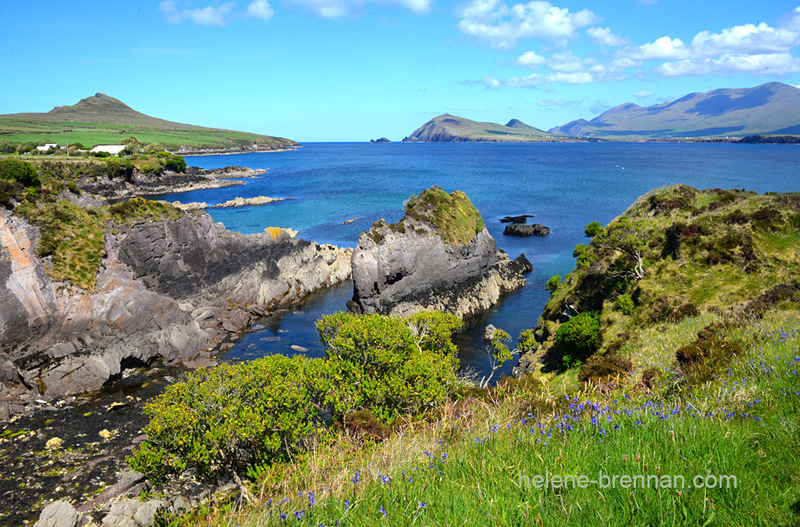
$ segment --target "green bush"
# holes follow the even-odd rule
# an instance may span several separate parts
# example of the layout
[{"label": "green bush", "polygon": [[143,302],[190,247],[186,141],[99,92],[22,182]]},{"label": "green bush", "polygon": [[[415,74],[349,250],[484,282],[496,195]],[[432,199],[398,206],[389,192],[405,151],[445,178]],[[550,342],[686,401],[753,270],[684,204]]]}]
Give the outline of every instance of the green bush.
[{"label": "green bush", "polygon": [[456,381],[457,349],[451,340],[451,333],[461,327],[461,321],[455,317],[439,312],[417,313],[406,319],[376,315],[358,316],[342,312],[324,317],[317,323],[318,334],[326,346],[327,366],[326,390],[335,414],[342,415],[359,410],[368,410],[380,420],[388,423],[397,416],[426,410],[442,400]]},{"label": "green bush", "polygon": [[596,349],[596,342],[600,334],[599,312],[595,311],[587,311],[571,318],[563,324],[555,331],[554,340],[555,345],[562,351],[564,355],[570,355],[572,359],[582,361],[589,357]]},{"label": "green bush", "polygon": [[593,221],[586,226],[584,232],[586,237],[590,237],[590,238],[595,236],[603,230],[602,226],[598,221]]},{"label": "green bush", "polygon": [[522,331],[518,337],[518,348],[521,355],[529,351],[531,351],[537,348],[538,344],[535,337],[535,329],[528,329],[523,331]]},{"label": "green bush", "polygon": [[16,145],[7,140],[3,139],[5,140],[0,141],[0,154],[11,154],[16,153],[17,149]]},{"label": "green bush", "polygon": [[634,308],[634,303],[630,295],[631,294],[624,294],[617,297],[616,302],[617,307],[626,315],[630,315]]},{"label": "green bush", "polygon": [[183,156],[177,155],[173,155],[165,159],[164,163],[165,169],[181,173],[185,172],[187,165],[185,160]]},{"label": "green bush", "polygon": [[546,282],[545,289],[552,292],[559,288],[562,277],[559,275],[554,275]]},{"label": "green bush", "polygon": [[154,482],[161,482],[167,474],[183,472],[189,466],[194,466],[201,477],[211,480],[227,475],[243,475],[251,465],[285,458],[318,432],[322,420],[320,396],[314,392],[312,379],[318,378],[324,361],[298,356],[290,358],[280,355],[273,355],[246,363],[220,365],[213,368],[202,368],[188,375],[185,381],[168,386],[163,394],[155,398],[144,407],[151,420],[144,430],[148,438],[127,461],[133,468],[144,473]]},{"label": "green bush", "polygon": [[576,245],[573,251],[573,258],[577,258],[582,255],[586,252],[586,248],[585,244],[579,244],[577,245]]},{"label": "green bush", "polygon": [[38,172],[32,164],[21,160],[8,158],[10,159],[0,159],[0,179],[13,182],[15,181],[27,187],[37,187],[41,184],[39,178]]}]

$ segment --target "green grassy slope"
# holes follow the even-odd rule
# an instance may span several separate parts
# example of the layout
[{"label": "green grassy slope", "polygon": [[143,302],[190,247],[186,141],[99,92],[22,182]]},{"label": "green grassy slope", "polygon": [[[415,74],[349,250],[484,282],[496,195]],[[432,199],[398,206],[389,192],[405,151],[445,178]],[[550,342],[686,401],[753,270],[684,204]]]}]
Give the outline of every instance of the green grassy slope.
[{"label": "green grassy slope", "polygon": [[161,143],[177,149],[181,146],[200,148],[227,148],[257,145],[263,149],[289,148],[298,145],[294,141],[275,137],[182,124],[151,117],[134,110],[118,100],[103,94],[97,94],[74,105],[58,107],[46,113],[25,113],[0,115],[0,139],[18,143],[43,141],[62,144],[79,142],[88,146],[98,144],[115,144],[132,135],[146,143]]}]

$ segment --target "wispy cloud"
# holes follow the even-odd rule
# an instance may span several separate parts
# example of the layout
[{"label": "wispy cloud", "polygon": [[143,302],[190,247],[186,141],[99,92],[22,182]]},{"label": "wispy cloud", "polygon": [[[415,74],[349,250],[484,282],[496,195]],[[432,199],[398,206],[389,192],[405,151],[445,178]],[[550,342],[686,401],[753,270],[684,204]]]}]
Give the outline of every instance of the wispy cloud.
[{"label": "wispy cloud", "polygon": [[395,7],[406,8],[417,14],[424,14],[430,11],[431,0],[288,0],[289,4],[296,5],[301,7],[313,15],[325,18],[339,18],[349,16],[358,15],[362,13],[366,5],[373,4],[390,7]]},{"label": "wispy cloud", "polygon": [[247,10],[247,17],[256,18],[266,21],[272,18],[274,14],[274,12],[268,0],[255,0],[248,5]]},{"label": "wispy cloud", "polygon": [[635,93],[634,96],[639,99],[643,99],[651,97],[655,94],[654,93],[650,91],[642,91]]},{"label": "wispy cloud", "polygon": [[509,7],[504,0],[472,0],[456,12],[460,20],[456,26],[463,34],[473,37],[497,49],[505,50],[514,48],[521,39],[546,39],[561,40],[573,38],[577,30],[595,23],[599,19],[590,10],[586,9],[573,13],[567,8],[558,7],[545,0],[536,0],[526,3],[515,4]]},{"label": "wispy cloud", "polygon": [[619,47],[627,44],[627,40],[615,34],[607,27],[592,27],[585,31],[595,44],[608,47]]},{"label": "wispy cloud", "polygon": [[233,10],[235,6],[235,2],[228,2],[215,7],[211,6],[203,7],[192,7],[191,3],[180,2],[173,0],[164,0],[159,5],[159,10],[165,14],[168,22],[173,23],[182,23],[187,20],[200,25],[222,27],[228,25],[231,21],[233,17]]}]

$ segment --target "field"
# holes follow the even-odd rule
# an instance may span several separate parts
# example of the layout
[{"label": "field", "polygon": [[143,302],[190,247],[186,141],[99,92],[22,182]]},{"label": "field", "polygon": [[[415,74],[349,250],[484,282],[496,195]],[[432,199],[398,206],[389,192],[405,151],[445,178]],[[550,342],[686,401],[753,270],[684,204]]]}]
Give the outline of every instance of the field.
[{"label": "field", "polygon": [[283,139],[242,132],[198,128],[194,129],[167,129],[129,125],[99,123],[57,122],[45,122],[6,117],[0,117],[0,139],[16,143],[37,142],[41,141],[63,145],[67,142],[71,144],[79,142],[88,147],[98,144],[118,144],[127,137],[134,136],[142,143],[160,143],[172,149],[182,145],[191,147],[226,148],[244,145],[249,146],[255,143],[261,145],[285,145],[289,148],[294,142]]}]

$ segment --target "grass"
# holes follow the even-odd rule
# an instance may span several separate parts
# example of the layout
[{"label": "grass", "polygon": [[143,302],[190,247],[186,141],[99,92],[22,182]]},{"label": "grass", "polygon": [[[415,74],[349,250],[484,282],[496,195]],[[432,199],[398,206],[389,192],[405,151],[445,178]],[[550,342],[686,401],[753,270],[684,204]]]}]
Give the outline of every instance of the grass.
[{"label": "grass", "polygon": [[676,395],[668,378],[652,392],[643,389],[630,379],[616,392],[601,394],[587,388],[560,391],[544,378],[510,381],[478,398],[448,402],[426,421],[406,424],[384,443],[361,445],[346,440],[313,451],[293,463],[265,468],[255,492],[262,497],[257,506],[238,511],[214,512],[181,520],[188,525],[262,526],[283,524],[282,515],[296,525],[724,525],[793,525],[800,519],[791,507],[800,499],[800,471],[793,453],[800,435],[795,408],[800,400],[799,366],[800,318],[797,312],[774,311],[763,320],[741,320],[732,331],[748,344],[746,352],[733,360],[719,378]]},{"label": "grass", "polygon": [[0,140],[4,139],[14,143],[21,143],[42,141],[64,145],[67,141],[71,144],[78,142],[90,147],[99,144],[118,144],[127,137],[134,136],[143,143],[160,143],[175,151],[181,146],[200,148],[229,148],[239,146],[250,146],[255,143],[261,146],[272,146],[276,148],[289,148],[297,144],[285,139],[240,132],[208,129],[202,130],[163,129],[147,127],[97,123],[64,123],[34,122],[0,117]]},{"label": "grass", "polygon": [[439,233],[445,242],[452,245],[466,245],[483,229],[485,225],[480,213],[462,191],[456,191],[449,194],[440,188],[435,186],[415,196],[411,196],[405,205],[405,216],[401,223],[402,224],[406,217],[432,225]]}]

